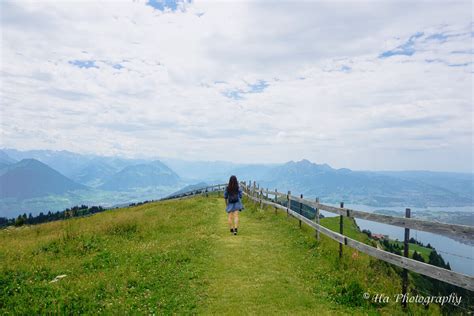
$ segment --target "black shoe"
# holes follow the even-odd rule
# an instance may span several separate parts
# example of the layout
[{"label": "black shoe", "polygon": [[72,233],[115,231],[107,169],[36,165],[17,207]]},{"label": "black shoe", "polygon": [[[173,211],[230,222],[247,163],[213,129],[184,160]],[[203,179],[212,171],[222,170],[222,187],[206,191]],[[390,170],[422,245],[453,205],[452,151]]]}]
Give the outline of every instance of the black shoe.
[{"label": "black shoe", "polygon": [[234,235],[237,235],[237,228],[235,228],[234,231]]},{"label": "black shoe", "polygon": [[232,229],[231,227],[230,232],[235,234],[234,231],[233,227]]}]

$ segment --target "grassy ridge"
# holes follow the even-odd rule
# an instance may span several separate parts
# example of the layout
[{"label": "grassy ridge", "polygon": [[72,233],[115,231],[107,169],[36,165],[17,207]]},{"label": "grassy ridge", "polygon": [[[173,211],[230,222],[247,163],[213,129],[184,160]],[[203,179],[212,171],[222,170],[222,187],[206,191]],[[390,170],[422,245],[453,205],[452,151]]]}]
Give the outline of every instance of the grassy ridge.
[{"label": "grassy ridge", "polygon": [[[115,313],[126,310],[135,313],[182,313],[192,311],[199,304],[202,268],[198,261],[209,255],[212,242],[213,227],[212,222],[217,220],[215,209],[216,199],[194,199],[177,202],[164,202],[159,204],[149,204],[134,208],[105,212],[92,217],[55,222],[41,225],[0,231],[0,288],[4,289],[0,295],[0,314],[6,311],[25,314],[52,312],[73,313],[89,313],[102,312]],[[57,276],[67,274],[65,278],[55,283],[48,283]]]},{"label": "grassy ridge", "polygon": [[[227,229],[223,199],[199,197],[185,200],[152,203],[132,208],[109,211],[90,217],[19,228],[0,230],[0,314],[95,313],[117,314],[125,311],[135,314],[269,314],[403,314],[398,303],[376,304],[362,298],[363,292],[393,294],[400,292],[399,278],[388,265],[346,248],[342,262],[337,258],[338,244],[323,236],[318,244],[314,237],[314,232],[305,226],[299,229],[297,220],[290,218],[283,212],[274,213],[273,208],[258,209],[252,202],[244,201],[247,209],[241,213],[241,228],[238,236],[231,236]],[[360,240],[367,237],[359,232],[352,221],[345,221],[345,231],[349,236]],[[411,311],[417,313],[438,314],[437,306],[430,306],[428,310],[410,304]],[[323,219],[323,224],[332,228],[338,224],[337,219]],[[57,282],[50,283],[57,275],[68,275]]]}]

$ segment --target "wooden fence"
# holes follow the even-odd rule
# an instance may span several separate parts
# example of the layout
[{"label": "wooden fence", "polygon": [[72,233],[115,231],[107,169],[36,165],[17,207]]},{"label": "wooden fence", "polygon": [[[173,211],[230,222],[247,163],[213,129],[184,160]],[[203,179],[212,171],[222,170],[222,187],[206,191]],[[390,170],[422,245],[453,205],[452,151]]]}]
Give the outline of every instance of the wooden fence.
[{"label": "wooden fence", "polygon": [[[342,256],[343,246],[350,247],[373,257],[406,269],[403,277],[403,292],[407,290],[407,279],[406,270],[412,271],[450,284],[474,291],[474,277],[435,266],[408,258],[408,248],[409,230],[414,229],[446,236],[456,236],[466,240],[474,240],[474,227],[470,226],[433,222],[409,218],[409,209],[407,209],[407,217],[405,218],[376,214],[344,208],[343,203],[338,207],[331,206],[320,203],[318,199],[312,200],[304,199],[302,195],[300,197],[292,195],[290,191],[285,194],[280,192],[259,188],[254,181],[252,185],[241,182],[244,193],[249,199],[261,205],[265,204],[284,211],[288,214],[298,219],[301,227],[302,222],[315,229],[317,238],[319,239],[319,232],[340,243],[339,255]],[[345,236],[342,230],[344,217],[363,219],[405,228],[405,247],[404,256],[397,255],[371,246]],[[199,195],[206,195],[210,192],[219,192],[225,190],[226,184],[219,184],[200,188],[166,197],[160,200],[181,199]],[[340,216],[340,232],[335,232],[319,224],[319,210],[330,212]],[[315,209],[316,215],[314,221],[300,214],[302,205],[306,205]],[[299,203],[300,207],[299,213],[290,206],[292,201]],[[283,200],[286,202],[286,206],[279,203]],[[272,200],[269,195],[273,196]]]},{"label": "wooden fence", "polygon": [[[286,194],[276,191],[265,190],[258,187],[255,182],[248,185],[242,182],[241,185],[244,190],[244,194],[250,199],[257,203],[268,205],[285,211],[290,215],[298,219],[300,224],[304,223],[316,230],[318,239],[321,233],[336,241],[340,244],[340,255],[342,255],[343,245],[355,249],[368,255],[411,271],[457,286],[474,291],[474,277],[442,268],[415,260],[408,258],[408,248],[409,230],[414,229],[433,233],[446,236],[456,236],[466,240],[474,240],[474,227],[470,226],[441,223],[409,218],[409,209],[407,209],[407,217],[405,218],[376,214],[344,208],[342,202],[340,207],[331,206],[320,203],[319,199],[311,200],[292,195],[290,191]],[[385,251],[350,238],[344,235],[342,229],[342,222],[344,217],[354,218],[358,218],[401,227],[405,228],[405,257]],[[322,210],[340,215],[340,232],[335,232],[326,228],[319,224],[319,211]],[[315,209],[316,213],[315,221],[309,219],[293,209],[291,203],[292,201],[309,206]],[[404,276],[403,285],[404,290],[406,291],[407,276]],[[286,206],[279,203],[279,199],[285,201]],[[272,200],[269,195],[273,196]]]}]

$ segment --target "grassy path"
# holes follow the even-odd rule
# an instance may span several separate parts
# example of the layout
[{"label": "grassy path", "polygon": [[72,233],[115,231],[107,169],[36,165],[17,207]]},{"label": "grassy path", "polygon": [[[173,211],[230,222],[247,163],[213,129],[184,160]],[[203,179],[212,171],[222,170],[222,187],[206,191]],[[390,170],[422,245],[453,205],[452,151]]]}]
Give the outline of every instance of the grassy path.
[{"label": "grassy path", "polygon": [[[328,313],[343,310],[323,299],[324,293],[317,295],[314,291],[314,287],[310,285],[299,265],[305,261],[305,253],[293,249],[293,241],[289,240],[287,230],[277,226],[266,218],[269,214],[265,214],[251,205],[247,205],[248,209],[240,213],[241,226],[237,236],[232,236],[227,228],[227,219],[224,210],[224,202],[219,200],[219,206],[222,211],[219,216],[217,237],[211,263],[207,272],[207,277],[209,284],[207,300],[199,312],[210,314],[285,314],[294,313],[301,314]],[[280,213],[279,220],[283,217]]]}]

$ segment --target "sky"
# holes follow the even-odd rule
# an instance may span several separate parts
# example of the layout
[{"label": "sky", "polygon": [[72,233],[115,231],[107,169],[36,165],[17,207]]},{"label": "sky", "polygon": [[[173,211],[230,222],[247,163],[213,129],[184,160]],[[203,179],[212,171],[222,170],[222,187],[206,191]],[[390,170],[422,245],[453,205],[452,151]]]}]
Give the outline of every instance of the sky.
[{"label": "sky", "polygon": [[0,146],[23,150],[46,149],[131,157],[166,157],[193,160],[220,160],[250,163],[270,163],[301,159],[359,170],[425,170],[473,172],[473,6],[471,1],[382,1],[64,1],[1,1]]}]

